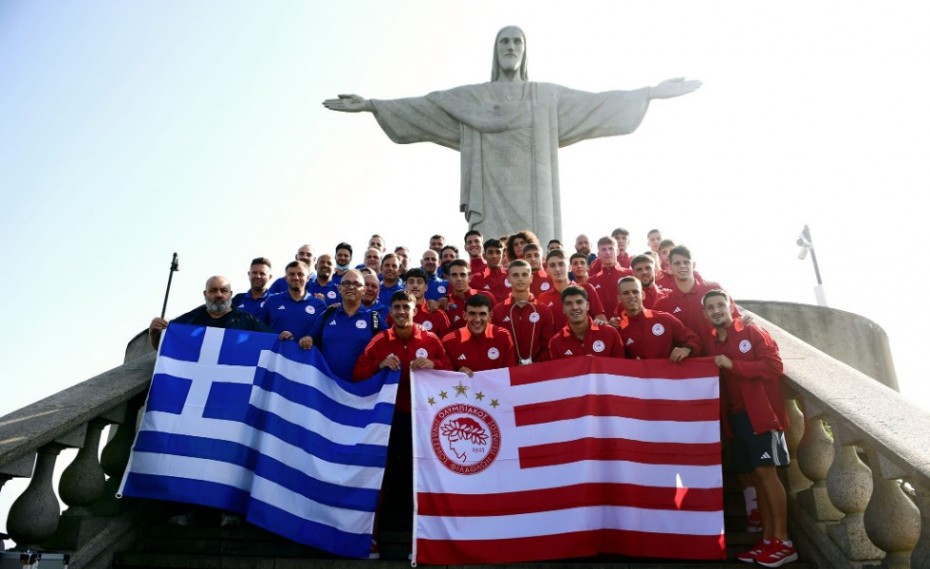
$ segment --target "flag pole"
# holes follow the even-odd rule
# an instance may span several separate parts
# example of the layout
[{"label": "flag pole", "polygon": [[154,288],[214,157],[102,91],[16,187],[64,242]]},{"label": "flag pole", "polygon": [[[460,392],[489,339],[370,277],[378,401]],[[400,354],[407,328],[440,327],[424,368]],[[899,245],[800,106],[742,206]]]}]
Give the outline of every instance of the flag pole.
[{"label": "flag pole", "polygon": [[173,272],[179,271],[178,256],[176,252],[174,252],[170,268],[168,280],[162,309],[161,314],[161,318],[164,319],[165,315],[168,298],[172,281]]},{"label": "flag pole", "polygon": [[798,258],[802,261],[809,253],[811,257],[815,273],[817,284],[814,288],[815,295],[818,305],[823,306],[828,306],[825,291],[818,264],[814,247],[812,241],[809,225],[805,225],[798,238],[797,243],[801,248]]}]

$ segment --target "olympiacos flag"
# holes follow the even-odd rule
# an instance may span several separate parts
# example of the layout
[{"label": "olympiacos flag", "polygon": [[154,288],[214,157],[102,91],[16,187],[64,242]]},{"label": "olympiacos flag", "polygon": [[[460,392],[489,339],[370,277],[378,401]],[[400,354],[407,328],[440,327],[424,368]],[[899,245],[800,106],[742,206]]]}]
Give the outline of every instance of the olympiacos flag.
[{"label": "olympiacos flag", "polygon": [[414,528],[414,561],[430,564],[503,563],[612,554],[655,558],[725,559],[718,371],[709,359],[700,358],[676,364],[659,360],[633,360],[581,357],[558,361],[476,373],[471,379],[460,373],[420,370],[412,374],[416,505]]},{"label": "olympiacos flag", "polygon": [[200,504],[242,514],[247,521],[301,543],[346,556],[369,557],[375,507],[381,487],[399,372],[383,372],[364,382],[352,383],[330,376],[328,367],[317,349],[301,350],[294,341],[279,342],[274,334],[172,324],[164,332],[143,419],[120,491],[121,495]]}]

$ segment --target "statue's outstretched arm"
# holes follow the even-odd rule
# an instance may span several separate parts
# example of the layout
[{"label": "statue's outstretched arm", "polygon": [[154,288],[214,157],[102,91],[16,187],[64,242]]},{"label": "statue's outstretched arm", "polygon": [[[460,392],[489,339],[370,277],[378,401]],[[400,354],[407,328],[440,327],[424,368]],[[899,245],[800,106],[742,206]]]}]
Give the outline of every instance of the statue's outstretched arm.
[{"label": "statue's outstretched arm", "polygon": [[340,94],[337,99],[328,99],[323,101],[323,105],[328,109],[343,112],[374,112],[374,107],[370,101],[360,96],[352,94]]},{"label": "statue's outstretched arm", "polygon": [[702,82],[698,80],[686,80],[681,77],[664,81],[650,89],[650,99],[666,99],[681,96],[692,92],[701,87]]}]

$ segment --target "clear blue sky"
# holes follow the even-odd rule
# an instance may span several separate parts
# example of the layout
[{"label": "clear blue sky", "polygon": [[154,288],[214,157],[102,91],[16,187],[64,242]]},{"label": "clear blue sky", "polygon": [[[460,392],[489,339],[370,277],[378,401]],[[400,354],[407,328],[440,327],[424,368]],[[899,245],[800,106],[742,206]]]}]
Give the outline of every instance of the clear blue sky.
[{"label": "clear blue sky", "polygon": [[376,98],[402,97],[489,79],[493,35],[503,24],[519,24],[527,32],[530,78],[592,91],[636,88],[681,75],[703,79],[705,87],[683,99],[654,102],[641,128],[631,136],[583,142],[560,152],[565,237],[605,234],[618,225],[632,229],[634,247],[645,248],[645,233],[653,226],[694,250],[701,273],[722,283],[738,298],[814,302],[811,263],[798,261],[795,238],[806,222],[812,229],[831,306],[871,317],[890,334],[902,390],[919,403],[929,400],[922,359],[927,308],[911,292],[930,277],[919,246],[923,237],[930,113],[927,106],[930,7],[925,3],[785,2],[770,6],[741,2],[499,2],[439,3],[422,0],[354,3],[210,1],[65,2],[9,0],[0,3],[0,226],[6,281],[14,286],[0,300],[7,325],[0,347],[0,415],[120,364],[124,345],[160,311],[171,252],[179,252],[183,269],[175,277],[169,317],[199,305],[205,277],[224,272],[243,291],[248,260],[262,254],[274,260],[277,274],[304,241],[325,252],[344,239],[361,247],[373,231],[420,254],[435,231],[459,240],[467,228],[458,211],[458,155],[433,145],[393,145],[369,116],[327,112],[320,101],[348,91]]}]

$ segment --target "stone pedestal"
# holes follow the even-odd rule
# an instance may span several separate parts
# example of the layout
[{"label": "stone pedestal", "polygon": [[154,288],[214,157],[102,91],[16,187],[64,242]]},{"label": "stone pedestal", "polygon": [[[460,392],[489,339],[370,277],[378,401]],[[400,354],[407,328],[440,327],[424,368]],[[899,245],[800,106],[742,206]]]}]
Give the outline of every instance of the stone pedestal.
[{"label": "stone pedestal", "polygon": [[848,514],[837,523],[827,527],[827,532],[831,539],[850,559],[859,560],[870,560],[879,561],[884,556],[883,552],[872,544],[866,533],[862,513]]},{"label": "stone pedestal", "polygon": [[844,514],[833,506],[828,494],[827,487],[821,483],[800,492],[796,495],[797,502],[811,515],[818,521],[836,521],[842,519]]},{"label": "stone pedestal", "polygon": [[47,549],[59,551],[78,551],[107,527],[108,519],[102,517],[86,515],[84,508],[74,508],[64,512],[59,520],[58,526],[54,535],[42,544]]}]

